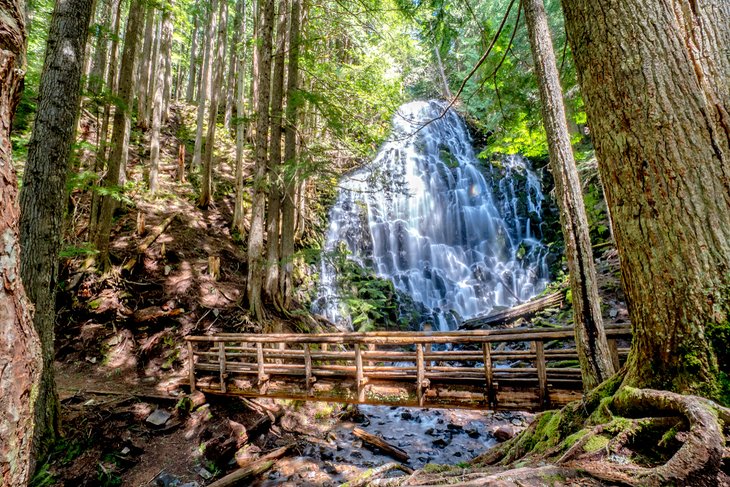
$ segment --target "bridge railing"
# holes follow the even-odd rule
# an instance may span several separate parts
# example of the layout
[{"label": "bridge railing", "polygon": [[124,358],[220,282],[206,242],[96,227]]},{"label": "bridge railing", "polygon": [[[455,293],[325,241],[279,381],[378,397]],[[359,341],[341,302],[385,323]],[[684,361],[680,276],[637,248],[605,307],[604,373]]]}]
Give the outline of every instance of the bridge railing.
[{"label": "bridge railing", "polygon": [[[573,344],[573,328],[539,329],[521,329],[436,332],[386,332],[307,334],[226,334],[187,337],[191,390],[200,389],[209,393],[376,404],[504,409],[540,409],[562,405],[580,396],[582,388],[577,352]],[[629,327],[608,327],[607,334],[613,360],[618,366],[628,351],[618,343],[631,336]]]}]

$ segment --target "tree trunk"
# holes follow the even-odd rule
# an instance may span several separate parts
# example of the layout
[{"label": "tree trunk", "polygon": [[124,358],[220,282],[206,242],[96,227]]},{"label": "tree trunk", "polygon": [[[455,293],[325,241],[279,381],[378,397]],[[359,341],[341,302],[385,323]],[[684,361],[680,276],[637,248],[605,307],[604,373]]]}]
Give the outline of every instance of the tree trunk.
[{"label": "tree trunk", "polygon": [[211,95],[211,87],[213,80],[213,64],[212,53],[214,46],[216,31],[215,18],[218,2],[218,0],[212,0],[208,16],[207,29],[205,40],[202,71],[200,83],[197,112],[197,125],[192,166],[195,170],[201,166],[203,143],[203,131],[205,120],[206,108],[206,104]]},{"label": "tree trunk", "polygon": [[146,2],[145,25],[144,42],[141,57],[141,62],[138,69],[138,81],[137,98],[138,102],[137,117],[138,125],[144,129],[148,127],[145,114],[147,113],[148,95],[149,87],[151,82],[150,75],[150,69],[153,53],[153,46],[156,14],[154,2]]},{"label": "tree trunk", "polygon": [[21,213],[20,225],[22,254],[21,259],[21,274],[28,297],[35,307],[34,325],[41,341],[43,364],[41,382],[36,401],[34,447],[41,456],[59,433],[59,402],[55,385],[54,358],[55,297],[57,286],[57,267],[63,229],[63,220],[66,201],[66,181],[80,102],[83,58],[92,11],[92,0],[59,0],[54,8],[48,36],[45,61],[40,81],[38,107],[32,135],[28,147],[28,156],[23,179],[23,188],[20,195]]},{"label": "tree trunk", "polygon": [[[94,163],[94,173],[99,176],[106,165],[108,133],[111,114],[111,94],[116,93],[117,87],[117,71],[122,2],[121,0],[114,0],[113,4],[114,18],[113,23],[114,27],[112,41],[110,59],[106,82],[106,96],[104,102],[104,108],[99,136],[98,137],[99,142]],[[90,242],[95,238],[99,214],[99,203],[101,199],[98,191],[92,191],[88,233]],[[98,180],[94,185],[98,187]]]},{"label": "tree trunk", "polygon": [[260,0],[258,7],[258,21],[256,49],[257,55],[257,64],[255,97],[256,123],[255,148],[255,163],[253,187],[251,223],[248,244],[248,270],[247,293],[250,311],[259,319],[264,317],[261,292],[263,283],[264,263],[264,236],[266,196],[266,172],[268,152],[269,112],[272,54],[272,41],[275,0]]},{"label": "tree trunk", "polygon": [[197,11],[194,15],[194,26],[192,34],[190,56],[190,60],[188,76],[188,82],[186,92],[186,100],[188,103],[192,103],[194,99],[195,89],[197,59],[197,42],[199,26],[199,14]]},{"label": "tree trunk", "polygon": [[12,149],[10,140],[11,124],[22,91],[25,62],[26,30],[25,23],[25,1],[15,0],[0,2],[0,14],[3,26],[0,32],[0,281],[0,321],[2,325],[0,336],[0,485],[15,486],[27,485],[34,467],[34,458],[31,441],[34,436],[34,410],[42,364],[39,340],[32,323],[31,306],[26,297],[20,277],[19,215],[16,174],[11,158]]},{"label": "tree trunk", "polygon": [[436,60],[438,73],[439,73],[439,78],[441,82],[442,86],[442,94],[446,99],[451,100],[453,96],[449,87],[448,81],[446,77],[445,72],[440,53],[438,47],[434,47],[434,55]]},{"label": "tree trunk", "polygon": [[297,118],[299,101],[296,97],[298,88],[299,70],[300,26],[301,0],[292,0],[289,40],[289,59],[286,90],[287,94],[285,128],[284,161],[283,181],[285,186],[282,197],[281,221],[280,280],[281,293],[284,309],[288,309],[291,305],[291,300],[293,293],[293,283],[292,278],[293,268],[295,221],[295,203],[297,182],[296,139]]},{"label": "tree trunk", "polygon": [[112,6],[110,0],[101,0],[99,19],[94,27],[94,35],[96,38],[96,46],[91,71],[88,82],[88,90],[95,95],[99,95],[102,91],[105,79],[105,74],[107,69],[108,37],[108,33],[111,25],[111,12]]},{"label": "tree trunk", "polygon": [[[158,179],[160,155],[160,131],[163,117],[164,91],[166,73],[164,69],[158,69],[156,74],[157,78],[153,100],[152,125],[150,139],[150,155],[149,188],[152,193],[156,192],[159,186]],[[173,33],[172,16],[173,0],[169,0],[168,4],[163,5],[162,22],[158,62],[156,63],[159,67],[169,59],[171,52],[172,37]]]},{"label": "tree trunk", "polygon": [[280,169],[282,154],[282,125],[285,61],[285,56],[287,47],[288,7],[289,1],[279,0],[279,17],[277,31],[277,46],[274,61],[271,106],[271,127],[270,150],[268,173],[269,183],[267,226],[266,270],[264,288],[267,296],[271,302],[279,302],[279,247],[281,195]]},{"label": "tree trunk", "polygon": [[246,48],[246,0],[238,0],[239,17],[240,23],[236,25],[236,30],[240,30],[242,42],[236,48],[242,50],[237,57],[238,66],[236,71],[237,79],[236,111],[237,119],[235,130],[236,132],[236,155],[235,178],[236,189],[234,211],[232,225],[232,230],[237,231],[240,235],[244,235],[244,221],[243,198],[244,192],[243,169],[243,157],[245,137],[246,130],[242,120],[245,110],[245,100]]},{"label": "tree trunk", "polygon": [[212,198],[212,183],[216,126],[223,75],[225,67],[225,44],[227,29],[227,2],[223,1],[220,4],[220,10],[218,14],[218,24],[217,41],[214,62],[211,67],[213,76],[210,107],[208,117],[208,122],[205,149],[203,174],[199,207],[206,208],[210,205]]},{"label": "tree trunk", "polygon": [[[172,67],[173,47],[173,42],[171,37],[169,45],[166,49],[163,49],[163,44],[164,38],[161,42],[161,55],[164,60],[164,80],[163,95],[162,99],[163,103],[162,114],[162,120],[165,124],[169,119],[169,111],[173,87],[173,71]],[[164,29],[164,23],[161,28],[161,34]]]},{"label": "tree trunk", "polygon": [[588,223],[578,172],[575,163],[569,136],[557,66],[543,0],[523,0],[524,8],[541,99],[543,122],[547,136],[551,168],[554,178],[562,225],[571,284],[576,344],[585,389],[590,390],[614,374],[614,370],[604,330]]},{"label": "tree trunk", "polygon": [[237,59],[238,55],[241,30],[239,29],[240,21],[240,9],[236,8],[234,19],[234,24],[237,28],[234,28],[232,40],[229,51],[229,60],[228,75],[226,79],[226,99],[224,117],[224,129],[228,132],[231,127],[231,121],[235,104],[235,94],[237,82],[237,78],[236,74],[238,67]]},{"label": "tree trunk", "polygon": [[633,331],[632,349],[627,363],[626,385],[718,396],[718,370],[728,373],[727,333],[730,302],[730,87],[730,4],[725,0],[648,2],[644,0],[563,0],[566,26],[581,84],[612,220]]},{"label": "tree trunk", "polygon": [[[115,110],[111,141],[111,146],[106,175],[103,181],[103,186],[110,192],[118,191],[118,187],[121,177],[121,170],[126,164],[128,153],[129,136],[131,121],[131,109],[133,101],[133,95],[135,67],[141,27],[143,23],[143,13],[144,0],[131,0],[125,36],[125,44],[122,56],[118,90],[117,95],[118,104]],[[105,196],[102,200],[97,235],[95,241],[102,269],[108,267],[109,261],[109,245],[113,214],[117,200],[113,196]]]}]

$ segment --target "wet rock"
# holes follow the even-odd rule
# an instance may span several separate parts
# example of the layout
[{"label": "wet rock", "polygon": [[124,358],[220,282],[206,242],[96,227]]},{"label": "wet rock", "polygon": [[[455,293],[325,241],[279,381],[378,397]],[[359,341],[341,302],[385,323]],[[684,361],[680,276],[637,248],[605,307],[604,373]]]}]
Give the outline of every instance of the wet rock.
[{"label": "wet rock", "polygon": [[202,467],[199,467],[196,471],[199,476],[206,480],[210,480],[213,476],[213,474],[206,469]]},{"label": "wet rock", "polygon": [[425,430],[425,434],[431,436],[436,436],[437,433],[434,428],[427,428],[429,429]]},{"label": "wet rock", "polygon": [[456,457],[462,457],[462,452],[458,451],[457,451],[453,453],[453,456]]},{"label": "wet rock", "polygon": [[330,450],[324,447],[320,447],[320,456],[321,460],[325,461],[329,461],[333,460],[334,456],[334,453]]},{"label": "wet rock", "polygon": [[515,436],[516,433],[514,428],[509,425],[504,425],[506,426],[501,426],[496,429],[493,433],[494,436],[498,441],[503,442],[508,440]]},{"label": "wet rock", "polygon": [[465,431],[464,430],[463,426],[454,423],[450,423],[447,425],[447,429],[452,432],[457,433],[462,433]]},{"label": "wet rock", "polygon": [[354,458],[362,459],[362,455],[363,454],[358,451],[354,451],[351,453],[351,457]]},{"label": "wet rock", "polygon": [[444,424],[445,421],[444,420],[440,418],[440,419],[437,420],[437,423],[440,424]]},{"label": "wet rock", "polygon": [[511,423],[516,426],[521,426],[523,424],[522,420],[515,418],[511,420]]},{"label": "wet rock", "polygon": [[338,473],[337,469],[332,463],[326,462],[324,465],[323,469],[327,474],[332,475],[337,475]]},{"label": "wet rock", "polygon": [[178,478],[162,470],[154,480],[156,486],[161,487],[178,487],[181,483]]},{"label": "wet rock", "polygon": [[156,409],[155,411],[146,418],[146,422],[154,427],[158,428],[163,426],[170,418],[171,414],[164,410],[160,409]]},{"label": "wet rock", "polygon": [[184,484],[183,484],[178,487],[200,487],[200,485],[196,482],[189,482]]},{"label": "wet rock", "polygon": [[414,418],[412,413],[408,411],[405,411],[401,413],[401,419],[406,420],[413,420],[413,418]]},{"label": "wet rock", "polygon": [[469,428],[465,429],[466,434],[471,438],[475,438],[475,439],[480,437],[480,435],[479,431],[475,428]]},{"label": "wet rock", "polygon": [[433,446],[439,448],[444,448],[449,445],[450,441],[444,438],[439,438],[435,440],[432,443]]}]

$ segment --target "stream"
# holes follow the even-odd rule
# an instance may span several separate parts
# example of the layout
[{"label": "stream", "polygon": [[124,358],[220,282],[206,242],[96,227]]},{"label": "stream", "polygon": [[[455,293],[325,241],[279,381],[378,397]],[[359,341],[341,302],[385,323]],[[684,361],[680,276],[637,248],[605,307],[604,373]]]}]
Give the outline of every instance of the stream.
[{"label": "stream", "polygon": [[[443,114],[446,103],[431,100],[406,103],[394,114],[392,134],[371,163],[341,178],[339,195],[330,213],[323,256],[319,270],[320,286],[311,310],[324,316],[345,332],[354,329],[332,255],[344,251],[347,257],[392,283],[396,289],[409,296],[419,309],[419,322],[410,324],[416,330],[428,323],[441,332],[456,328],[461,320],[513,306],[538,295],[549,282],[548,249],[542,242],[544,195],[540,176],[532,167],[530,161],[518,155],[507,156],[498,161],[486,161],[477,157],[465,122],[453,109]],[[360,406],[358,418],[337,422],[323,443],[314,443],[298,456],[284,461],[258,485],[335,485],[352,479],[365,470],[394,460],[364,445],[351,431],[357,426],[408,452],[412,468],[422,468],[426,463],[453,464],[469,461],[496,443],[494,431],[501,427],[513,432],[525,426],[531,415],[524,413]]]}]

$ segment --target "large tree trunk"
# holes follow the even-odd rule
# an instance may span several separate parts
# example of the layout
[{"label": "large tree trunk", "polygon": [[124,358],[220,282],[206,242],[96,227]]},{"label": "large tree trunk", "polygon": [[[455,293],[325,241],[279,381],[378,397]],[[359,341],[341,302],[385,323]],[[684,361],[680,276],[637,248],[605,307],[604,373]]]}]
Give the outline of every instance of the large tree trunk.
[{"label": "large tree trunk", "polygon": [[193,169],[200,168],[202,160],[203,138],[203,131],[205,120],[206,108],[206,104],[211,95],[211,87],[213,80],[213,63],[212,54],[216,34],[215,23],[215,18],[218,2],[218,0],[212,0],[208,14],[207,30],[204,39],[205,42],[201,75],[198,100],[196,134],[192,164]]},{"label": "large tree trunk", "polygon": [[166,71],[160,68],[169,58],[171,53],[172,37],[173,33],[172,16],[173,0],[169,0],[168,4],[163,6],[162,23],[159,55],[157,64],[158,68],[156,75],[155,90],[153,98],[153,103],[152,124],[150,138],[150,157],[149,180],[149,188],[152,193],[157,192],[159,184],[158,179],[160,155],[160,131],[164,115],[164,92]]},{"label": "large tree trunk", "polygon": [[236,71],[237,83],[236,106],[236,113],[237,119],[235,128],[236,134],[236,153],[235,180],[236,188],[234,210],[232,225],[232,230],[237,231],[240,235],[244,235],[244,211],[243,207],[244,203],[243,158],[246,128],[242,121],[242,118],[245,112],[245,94],[246,56],[246,4],[245,0],[238,0],[239,18],[240,23],[236,25],[236,29],[240,30],[242,42],[236,47],[241,51],[237,57],[238,66]]},{"label": "large tree trunk", "polygon": [[197,59],[197,42],[199,26],[199,13],[194,13],[194,25],[191,38],[191,45],[188,78],[186,93],[186,100],[188,103],[192,103],[194,99],[195,89]]},{"label": "large tree trunk", "polygon": [[229,50],[229,61],[228,74],[226,78],[226,96],[224,116],[224,128],[227,132],[230,131],[233,112],[235,104],[235,94],[237,83],[237,75],[238,64],[237,60],[239,49],[240,36],[242,31],[239,27],[240,23],[240,17],[241,13],[239,8],[236,8],[234,19],[234,25],[236,26],[233,31],[232,41]]},{"label": "large tree trunk", "polygon": [[297,93],[299,76],[300,22],[301,6],[301,0],[292,0],[292,4],[289,39],[289,60],[287,78],[287,97],[285,127],[284,160],[285,170],[283,171],[284,189],[282,199],[280,266],[280,283],[284,309],[288,309],[291,305],[291,300],[293,293],[293,283],[292,279],[293,269],[295,222],[295,203],[297,182],[296,159],[296,132],[298,109]]},{"label": "large tree trunk", "polygon": [[[106,175],[103,181],[103,185],[109,193],[116,191],[120,182],[122,169],[126,164],[128,153],[129,136],[131,121],[131,108],[133,103],[135,67],[141,27],[143,23],[144,8],[144,0],[131,0],[125,36],[125,43],[121,63],[122,68],[120,73],[117,97],[118,103],[115,110],[111,141],[111,146]],[[106,268],[109,263],[109,245],[113,214],[117,201],[113,196],[105,196],[102,200],[97,233],[95,241],[99,256],[101,267]]]},{"label": "large tree trunk", "polygon": [[573,156],[556,61],[543,0],[523,0],[526,19],[542,104],[543,123],[546,131],[551,167],[554,177],[564,237],[572,294],[576,345],[585,389],[590,390],[615,373],[604,331],[589,229],[578,172]]},{"label": "large tree trunk", "polygon": [[264,316],[261,292],[263,283],[264,263],[264,243],[266,195],[266,174],[268,150],[270,87],[271,83],[272,41],[275,0],[260,0],[258,7],[258,25],[256,33],[256,46],[257,60],[255,96],[256,125],[255,144],[255,163],[253,187],[251,223],[248,244],[248,270],[247,295],[251,312],[259,319]]},{"label": "large tree trunk", "polygon": [[279,6],[279,17],[277,31],[277,46],[274,61],[271,106],[271,127],[270,150],[268,173],[269,182],[267,229],[266,269],[264,287],[266,294],[270,301],[275,303],[279,301],[279,247],[281,198],[282,190],[280,178],[280,169],[282,154],[282,124],[285,64],[287,44],[288,11],[289,1],[281,0]]},{"label": "large tree trunk", "polygon": [[227,2],[221,1],[218,16],[218,24],[217,41],[214,62],[211,66],[212,72],[212,86],[210,106],[208,117],[207,133],[205,146],[204,163],[202,178],[201,193],[198,205],[202,208],[206,208],[210,205],[212,198],[212,183],[216,126],[223,75],[225,67],[225,44],[227,28]]},{"label": "large tree trunk", "polygon": [[722,338],[712,345],[712,337],[727,337],[730,302],[730,101],[730,3],[725,0],[668,0],[663,2],[640,0],[563,0],[566,26],[577,68],[612,219],[633,330],[633,338],[625,385],[716,395],[718,365],[723,372],[728,373],[728,345]]},{"label": "large tree trunk", "polygon": [[139,126],[145,129],[148,127],[146,116],[147,111],[149,87],[152,81],[150,77],[150,73],[152,62],[154,43],[154,36],[156,15],[155,2],[146,2],[144,41],[141,56],[141,61],[138,68],[138,78],[137,99],[138,103],[137,110],[137,119]]},{"label": "large tree trunk", "polygon": [[57,286],[57,261],[62,241],[64,209],[67,200],[66,180],[80,102],[84,52],[92,10],[93,0],[58,0],[53,13],[47,43],[45,62],[40,81],[38,108],[32,135],[29,143],[20,201],[22,213],[20,223],[22,256],[21,261],[21,274],[28,297],[35,306],[34,324],[41,341],[43,362],[43,371],[37,397],[35,417],[35,448],[40,455],[52,443],[59,431],[59,405],[54,376],[54,352],[55,298]]},{"label": "large tree trunk", "polygon": [[3,27],[0,31],[0,284],[0,382],[0,485],[15,486],[27,485],[34,467],[32,447],[36,395],[42,364],[39,340],[32,324],[31,306],[26,297],[20,277],[19,215],[16,174],[11,158],[12,149],[10,141],[11,124],[21,93],[24,73],[26,36],[25,17],[25,2],[19,0],[7,1],[0,2],[0,15]]}]

